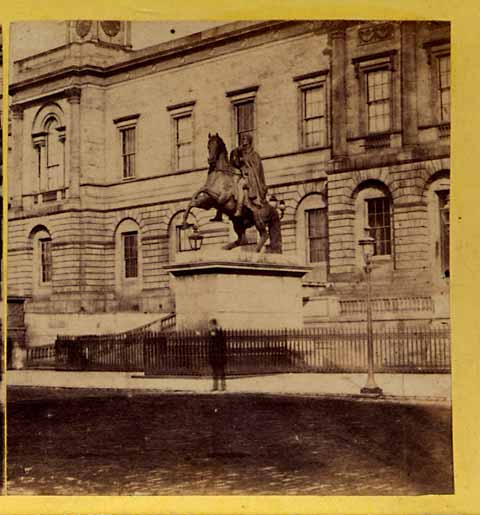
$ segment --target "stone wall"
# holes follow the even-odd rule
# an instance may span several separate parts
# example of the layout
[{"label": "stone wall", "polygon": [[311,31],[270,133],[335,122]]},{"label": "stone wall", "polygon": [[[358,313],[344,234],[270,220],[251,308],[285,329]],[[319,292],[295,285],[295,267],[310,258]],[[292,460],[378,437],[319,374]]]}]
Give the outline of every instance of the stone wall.
[{"label": "stone wall", "polygon": [[[282,224],[284,254],[305,257],[306,233],[298,218],[304,216],[301,202],[309,197],[328,209],[328,260],[305,277],[306,318],[341,320],[340,302],[360,299],[365,294],[360,248],[358,192],[367,184],[383,185],[392,203],[393,250],[390,257],[377,261],[373,274],[375,296],[442,299],[423,315],[434,316],[437,304],[444,317],[447,285],[438,270],[438,234],[429,187],[439,178],[449,179],[449,133],[436,127],[428,44],[449,38],[448,24],[415,24],[383,23],[295,22],[271,22],[271,26],[241,22],[207,32],[201,40],[194,38],[133,53],[121,60],[112,54],[112,66],[95,74],[85,71],[81,83],[70,77],[37,80],[31,68],[22,84],[13,86],[14,119],[10,193],[13,198],[9,226],[9,276],[10,294],[29,297],[25,309],[41,328],[47,315],[138,313],[154,316],[175,309],[170,276],[164,267],[176,261],[174,228],[192,193],[206,181],[208,132],[219,132],[231,150],[235,138],[232,101],[245,87],[255,98],[255,145],[263,160],[269,191],[287,204]],[[38,196],[38,156],[33,132],[40,118],[51,109],[65,122],[65,195],[48,202]],[[361,71],[367,59],[385,60],[393,69],[392,130],[376,148],[366,136]],[[299,82],[319,73],[324,79],[327,95],[328,146],[304,149],[301,139],[301,100]],[[116,230],[126,219],[137,225],[139,234],[141,273],[135,294],[123,289],[118,277],[118,252],[115,241]],[[173,131],[170,107],[192,102],[193,130],[193,169],[176,170],[172,161]],[[42,227],[52,236],[54,278],[48,292],[34,282],[35,255],[35,231]],[[135,116],[137,134],[135,179],[123,181],[119,132],[115,120]],[[219,247],[234,237],[229,225],[208,222],[213,213],[196,211],[194,215],[204,237],[204,247]],[[52,56],[42,56],[43,73],[59,71]],[[96,58],[94,45],[87,46],[82,57],[85,61]],[[75,175],[79,169],[79,185],[75,186]]]}]

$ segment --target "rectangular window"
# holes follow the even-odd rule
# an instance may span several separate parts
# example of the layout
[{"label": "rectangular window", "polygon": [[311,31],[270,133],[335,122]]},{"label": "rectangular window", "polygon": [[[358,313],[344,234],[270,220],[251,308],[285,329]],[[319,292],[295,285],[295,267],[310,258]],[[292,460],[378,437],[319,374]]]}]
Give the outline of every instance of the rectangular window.
[{"label": "rectangular window", "polygon": [[133,278],[138,277],[138,232],[130,232],[122,235],[123,239],[124,261],[125,278]]},{"label": "rectangular window", "polygon": [[237,144],[240,144],[240,141],[242,134],[249,134],[254,135],[255,126],[254,119],[254,100],[250,100],[243,102],[235,104],[236,131],[237,139]]},{"label": "rectangular window", "polygon": [[438,77],[440,105],[440,118],[442,122],[450,122],[450,55],[443,55],[438,57]]},{"label": "rectangular window", "polygon": [[128,127],[120,129],[121,140],[122,158],[123,178],[130,178],[135,177],[135,167],[136,137],[136,127]]},{"label": "rectangular window", "polygon": [[51,282],[52,278],[52,258],[51,239],[40,239],[40,252],[41,258],[40,262],[41,270],[41,282],[44,283]]},{"label": "rectangular window", "polygon": [[375,240],[375,246],[374,255],[391,255],[391,227],[390,204],[388,197],[382,197],[380,198],[366,199],[367,209],[367,223],[370,228],[370,234]]},{"label": "rectangular window", "polygon": [[327,211],[324,207],[320,209],[305,210],[306,215],[308,247],[308,261],[311,263],[318,263],[327,261],[328,245]]},{"label": "rectangular window", "polygon": [[326,146],[326,128],[325,105],[325,90],[324,86],[317,86],[302,90],[303,118],[303,141],[305,147]]},{"label": "rectangular window", "polygon": [[187,251],[191,250],[191,249],[188,238],[188,231],[183,229],[181,225],[177,225],[176,228],[176,251],[179,252]]},{"label": "rectangular window", "polygon": [[192,115],[187,115],[175,118],[175,134],[176,156],[176,165],[179,170],[189,169],[193,168],[193,160],[192,143],[193,139],[192,122]]},{"label": "rectangular window", "polygon": [[389,131],[391,127],[391,72],[387,69],[371,70],[366,73],[367,88],[367,109],[368,131],[370,133]]}]

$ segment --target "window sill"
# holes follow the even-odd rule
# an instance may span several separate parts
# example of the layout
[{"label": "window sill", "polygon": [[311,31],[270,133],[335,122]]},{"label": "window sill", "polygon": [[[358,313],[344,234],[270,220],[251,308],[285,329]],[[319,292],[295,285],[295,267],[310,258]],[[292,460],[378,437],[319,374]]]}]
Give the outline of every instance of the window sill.
[{"label": "window sill", "polygon": [[198,170],[199,169],[191,167],[187,168],[183,168],[175,167],[174,169],[174,173],[186,173]]},{"label": "window sill", "polygon": [[371,257],[371,262],[377,264],[388,263],[392,261],[392,255],[377,255]]},{"label": "window sill", "polygon": [[371,133],[365,136],[364,143],[364,148],[368,150],[375,149],[390,148],[391,144],[391,137],[392,133],[390,132],[385,132]]},{"label": "window sill", "polygon": [[137,180],[137,177],[133,176],[131,177],[124,177],[122,178],[122,182],[131,182]]},{"label": "window sill", "polygon": [[45,299],[50,298],[53,292],[53,289],[51,281],[50,283],[45,283],[44,282],[42,286],[36,286],[34,289],[32,296],[32,300],[41,300]]},{"label": "window sill", "polygon": [[33,200],[33,204],[36,206],[44,204],[50,204],[56,202],[65,200],[67,197],[67,188],[61,188],[59,189],[49,190],[36,193],[32,194]]},{"label": "window sill", "polygon": [[308,146],[303,145],[302,145],[300,149],[301,152],[310,152],[327,150],[331,148],[329,145]]}]

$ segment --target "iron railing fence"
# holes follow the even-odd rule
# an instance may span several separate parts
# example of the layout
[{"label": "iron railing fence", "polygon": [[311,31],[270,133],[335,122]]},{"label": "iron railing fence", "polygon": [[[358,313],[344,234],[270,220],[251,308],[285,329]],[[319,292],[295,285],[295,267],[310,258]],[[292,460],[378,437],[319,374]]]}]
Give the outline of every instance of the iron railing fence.
[{"label": "iron railing fence", "polygon": [[55,343],[55,361],[57,369],[65,369],[99,371],[127,371],[135,372],[144,370],[143,349],[143,333],[137,333],[127,334],[123,333],[119,335],[100,335],[66,336],[58,337]]},{"label": "iron railing fence", "polygon": [[54,344],[47,344],[49,345],[44,345],[32,347],[27,348],[26,363],[27,368],[31,367],[52,368],[56,367],[56,350]]},{"label": "iron railing fence", "polygon": [[[146,375],[190,375],[201,376],[210,374],[208,334],[189,331],[145,331],[137,334],[99,335],[75,337],[58,337],[54,347],[29,349],[29,365],[51,360],[53,351],[55,367],[61,369],[127,371],[144,371]],[[233,375],[279,373],[326,372],[363,372],[367,370],[367,335],[365,331],[351,328],[314,328],[297,330],[225,330],[226,356],[226,374]],[[450,371],[450,332],[448,328],[419,327],[401,330],[389,329],[375,330],[373,334],[375,371],[393,373],[446,373]]]}]

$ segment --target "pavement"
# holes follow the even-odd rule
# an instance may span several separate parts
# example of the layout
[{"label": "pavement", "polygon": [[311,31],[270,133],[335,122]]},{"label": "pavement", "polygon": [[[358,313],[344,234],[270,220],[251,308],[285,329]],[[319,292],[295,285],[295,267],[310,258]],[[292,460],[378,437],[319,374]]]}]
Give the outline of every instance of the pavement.
[{"label": "pavement", "polygon": [[358,402],[352,399],[239,393],[224,395],[139,390],[135,391],[79,388],[17,387],[8,389],[8,494],[13,495],[366,495],[416,495],[453,493],[453,467],[450,407],[434,404],[413,405],[395,402]]},{"label": "pavement", "polygon": [[[157,392],[175,393],[208,393],[212,387],[212,379],[204,377],[146,377],[143,373],[121,372],[108,372],[37,370],[9,370],[8,375],[8,386],[21,386],[59,388],[115,389],[126,390],[153,390]],[[227,377],[227,393],[250,393],[296,395],[337,396],[365,398],[359,394],[366,381],[366,374],[298,373],[235,377]],[[447,374],[375,374],[376,382],[383,391],[383,399],[413,402],[430,402],[451,404],[451,376]]]}]

